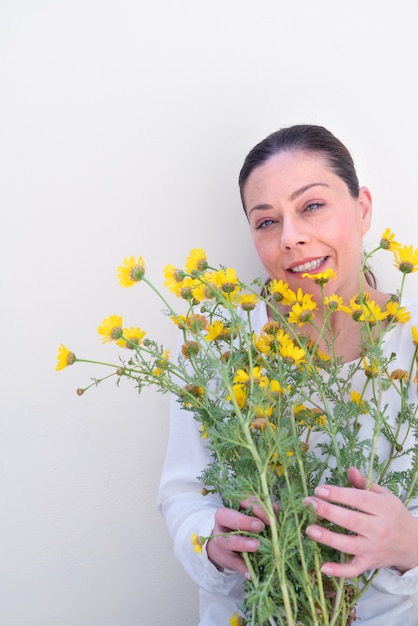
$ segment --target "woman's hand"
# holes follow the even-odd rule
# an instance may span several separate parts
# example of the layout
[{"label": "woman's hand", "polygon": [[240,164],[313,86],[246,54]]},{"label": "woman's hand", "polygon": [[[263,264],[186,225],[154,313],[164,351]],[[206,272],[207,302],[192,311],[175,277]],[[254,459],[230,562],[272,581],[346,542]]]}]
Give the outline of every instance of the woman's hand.
[{"label": "woman's hand", "polygon": [[367,480],[356,468],[352,467],[348,470],[348,477],[353,487],[346,488],[329,485],[318,486],[314,495],[304,499],[304,505],[313,505],[318,516],[354,533],[349,535],[333,532],[316,524],[307,527],[307,533],[310,538],[354,557],[348,563],[324,563],[321,570],[324,574],[337,577],[355,577],[367,570],[385,567],[394,567],[402,572],[418,565],[418,521],[395,495],[385,488],[373,483],[366,490]]},{"label": "woman's hand", "polygon": [[[244,535],[232,535],[225,537],[216,536],[209,539],[206,549],[210,561],[219,569],[227,568],[242,573],[245,577],[250,578],[244,559],[239,554],[243,552],[255,552],[259,546],[259,540],[253,537],[249,537]],[[215,525],[212,534],[217,535],[239,530],[245,533],[261,533],[269,521],[263,508],[253,499],[249,498],[239,503],[242,509],[251,509],[252,515],[244,514],[239,511],[227,508],[218,509],[215,515]]]}]

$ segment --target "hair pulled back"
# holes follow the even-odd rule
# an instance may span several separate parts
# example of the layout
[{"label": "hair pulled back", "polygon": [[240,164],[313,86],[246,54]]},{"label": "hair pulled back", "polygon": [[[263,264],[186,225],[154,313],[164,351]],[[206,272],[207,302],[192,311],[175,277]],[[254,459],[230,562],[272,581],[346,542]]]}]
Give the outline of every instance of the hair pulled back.
[{"label": "hair pulled back", "polygon": [[345,145],[323,126],[311,125],[294,125],[274,132],[261,141],[250,151],[245,160],[239,175],[239,184],[242,202],[244,206],[243,192],[246,181],[254,169],[263,164],[272,157],[282,152],[300,151],[313,153],[323,156],[331,170],[345,182],[351,195],[357,199],[359,192],[359,183],[352,157]]},{"label": "hair pulled back", "polygon": [[[239,185],[242,203],[245,211],[244,197],[244,187],[250,175],[254,169],[260,166],[279,153],[296,151],[320,155],[325,160],[329,167],[346,185],[352,197],[359,198],[359,183],[354,163],[351,154],[344,144],[323,126],[302,124],[283,128],[269,135],[255,146],[248,154],[241,169],[239,176]],[[376,279],[370,269],[366,268],[365,277],[370,286],[376,287]]]}]

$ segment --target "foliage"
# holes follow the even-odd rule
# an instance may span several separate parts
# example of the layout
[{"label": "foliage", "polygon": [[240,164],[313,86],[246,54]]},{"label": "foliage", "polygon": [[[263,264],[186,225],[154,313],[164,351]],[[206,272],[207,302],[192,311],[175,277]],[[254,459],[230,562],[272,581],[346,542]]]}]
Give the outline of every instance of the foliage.
[{"label": "foliage", "polygon": [[[411,340],[415,345],[409,371],[393,370],[394,355],[384,355],[385,336],[395,325],[409,321],[409,314],[400,304],[405,276],[418,268],[417,252],[394,242],[392,233],[386,230],[378,247],[392,251],[403,280],[398,294],[382,310],[363,290],[346,305],[337,294],[325,298],[324,287],[334,276],[333,271],[305,276],[321,286],[322,302],[317,304],[308,293],[294,293],[283,281],[270,281],[266,286],[258,280],[249,286],[241,283],[232,268],[211,269],[202,250],[192,249],[184,270],[170,265],[165,268],[166,286],[188,304],[185,316],[174,311],[159,292],[169,315],[181,331],[183,339],[179,357],[172,361],[166,349],[138,328],[123,329],[121,316],[109,316],[98,328],[104,342],[113,341],[128,351],[128,357],[112,367],[112,376],[131,379],[140,388],[152,385],[160,391],[173,393],[183,408],[195,417],[213,459],[202,475],[203,493],[217,492],[227,507],[239,508],[239,502],[251,495],[264,509],[270,523],[259,536],[260,548],[255,554],[244,554],[252,579],[245,582],[246,594],[241,616],[231,617],[238,623],[260,625],[347,626],[355,620],[355,604],[372,579],[363,577],[353,580],[329,578],[320,573],[322,562],[339,560],[340,554],[307,538],[305,527],[315,521],[315,511],[302,503],[321,481],[347,486],[347,469],[354,464],[368,477],[408,500],[417,494],[418,454],[404,445],[410,432],[417,432],[417,409],[408,400],[409,385],[418,383],[414,378],[418,333],[413,326]],[[335,356],[331,319],[335,313],[349,315],[360,324],[362,359],[348,364]],[[120,283],[127,287],[143,281],[156,291],[147,279],[143,258],[129,257],[118,271]],[[393,388],[399,399],[399,415],[395,425],[389,420],[383,392]],[[258,334],[252,328],[252,312],[257,305],[267,307],[270,320]],[[62,345],[59,352],[57,370],[82,360]],[[392,461],[406,455],[410,457],[409,470],[401,472],[391,469]],[[198,553],[209,538],[193,534],[192,541]],[[310,339],[313,328],[319,338],[327,337],[327,354],[320,350],[320,341]],[[382,438],[388,443],[389,455],[381,458],[377,452]],[[317,329],[314,317],[320,305],[324,325]],[[362,435],[365,421],[372,425],[369,436]],[[78,390],[79,396],[103,379],[96,379],[90,386]]]}]

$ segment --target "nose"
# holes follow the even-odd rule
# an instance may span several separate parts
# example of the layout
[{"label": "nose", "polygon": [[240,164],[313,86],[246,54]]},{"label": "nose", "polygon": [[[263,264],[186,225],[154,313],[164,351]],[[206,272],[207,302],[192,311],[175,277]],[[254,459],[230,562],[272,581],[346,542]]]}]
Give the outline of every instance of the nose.
[{"label": "nose", "polygon": [[308,240],[308,235],[304,226],[296,217],[287,217],[283,219],[280,239],[281,239],[280,243],[282,250],[289,250],[296,246],[304,245]]}]

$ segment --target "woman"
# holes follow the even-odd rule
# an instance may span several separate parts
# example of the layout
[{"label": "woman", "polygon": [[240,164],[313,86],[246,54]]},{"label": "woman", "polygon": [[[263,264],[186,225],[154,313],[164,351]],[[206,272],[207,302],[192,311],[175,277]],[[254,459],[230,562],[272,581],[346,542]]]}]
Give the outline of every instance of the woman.
[{"label": "woman", "polygon": [[[359,279],[362,260],[362,240],[371,223],[372,202],[369,190],[359,185],[352,159],[344,145],[323,127],[302,125],[279,130],[263,140],[247,156],[240,174],[241,197],[257,252],[270,278],[285,281],[295,292],[300,287],[307,291],[305,273],[321,273],[333,269],[337,279],[324,287],[342,297],[346,303],[359,291]],[[306,529],[310,538],[353,556],[347,563],[323,563],[323,574],[339,577],[355,577],[368,570],[382,568],[373,584],[361,599],[357,609],[357,617],[369,626],[411,626],[418,623],[418,501],[412,501],[407,509],[396,496],[377,484],[366,490],[366,480],[356,468],[349,468],[349,478],[352,488],[322,485],[304,503],[315,508],[319,520],[326,520],[349,530],[351,534],[338,534],[326,528],[319,521]],[[173,402],[169,444],[160,487],[159,504],[173,538],[176,556],[200,588],[200,626],[219,626],[227,624],[243,597],[242,581],[249,576],[240,552],[255,552],[259,546],[258,539],[237,535],[209,539],[202,558],[197,558],[189,541],[193,531],[205,536],[239,529],[251,533],[261,532],[267,521],[261,508],[253,505],[253,516],[224,507],[216,495],[200,496],[201,484],[196,478],[210,461],[210,455],[202,444],[198,424]],[[338,356],[348,363],[360,358],[360,333],[358,323],[344,313],[336,313],[332,318],[334,344]],[[403,302],[411,313],[411,322],[396,326],[389,334],[385,350],[397,352],[397,368],[410,361],[413,354],[410,326],[418,326],[418,303]],[[366,275],[364,287],[374,301],[383,308],[390,296],[377,290],[372,279]],[[268,321],[268,315],[264,304],[253,311],[252,324],[256,333]],[[310,282],[308,290],[320,302],[320,287]],[[418,401],[416,385],[411,385],[411,403]],[[320,346],[326,352],[327,336],[321,339]],[[244,500],[241,507],[246,510],[251,503]],[[397,411],[394,398],[393,405],[393,420]],[[405,469],[402,459],[397,470]]]}]

